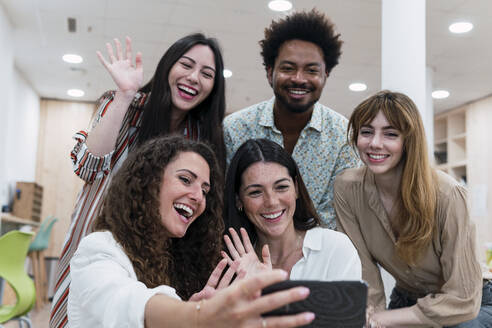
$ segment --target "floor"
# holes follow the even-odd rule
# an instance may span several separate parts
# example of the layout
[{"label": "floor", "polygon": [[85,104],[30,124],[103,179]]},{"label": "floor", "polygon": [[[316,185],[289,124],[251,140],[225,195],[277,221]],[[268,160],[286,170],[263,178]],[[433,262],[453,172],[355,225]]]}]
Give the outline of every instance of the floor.
[{"label": "floor", "polygon": [[[48,328],[50,310],[51,306],[51,303],[46,303],[43,307],[38,310],[34,309],[30,312],[30,317],[32,324],[32,328]],[[19,322],[17,321],[9,321],[2,326],[5,328],[19,328]],[[24,323],[23,327],[27,327]]]}]

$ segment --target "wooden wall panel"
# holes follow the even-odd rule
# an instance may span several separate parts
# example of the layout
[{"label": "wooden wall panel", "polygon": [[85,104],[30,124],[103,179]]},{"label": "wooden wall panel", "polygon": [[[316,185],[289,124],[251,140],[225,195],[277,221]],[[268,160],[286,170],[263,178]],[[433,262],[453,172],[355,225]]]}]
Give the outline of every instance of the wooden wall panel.
[{"label": "wooden wall panel", "polygon": [[94,104],[61,101],[55,100],[41,100],[41,109],[36,171],[36,181],[44,187],[43,195],[42,218],[52,215],[60,219],[53,228],[50,246],[45,256],[59,257],[66,233],[68,230],[75,201],[78,193],[83,185],[83,181],[72,172],[72,164],[69,154],[75,143],[72,137],[74,133],[87,127],[94,111]]}]

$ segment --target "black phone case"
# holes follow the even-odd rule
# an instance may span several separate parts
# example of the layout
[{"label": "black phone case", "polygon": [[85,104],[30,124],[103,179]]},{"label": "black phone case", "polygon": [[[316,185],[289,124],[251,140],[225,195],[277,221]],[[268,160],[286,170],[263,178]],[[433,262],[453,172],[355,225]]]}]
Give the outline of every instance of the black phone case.
[{"label": "black phone case", "polygon": [[274,316],[301,313],[307,311],[314,312],[316,317],[313,323],[304,327],[331,327],[360,328],[365,325],[365,316],[367,297],[367,286],[364,282],[354,281],[333,281],[329,282],[319,281],[310,281],[288,280],[269,286],[262,290],[262,295],[299,286],[303,286],[310,289],[310,294],[307,299],[299,302],[292,303],[262,315],[264,316]]}]

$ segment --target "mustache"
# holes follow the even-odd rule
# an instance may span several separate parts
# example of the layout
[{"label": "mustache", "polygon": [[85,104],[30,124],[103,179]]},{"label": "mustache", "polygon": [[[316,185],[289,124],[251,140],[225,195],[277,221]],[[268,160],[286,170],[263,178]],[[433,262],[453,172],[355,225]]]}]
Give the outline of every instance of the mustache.
[{"label": "mustache", "polygon": [[313,88],[310,84],[306,83],[291,83],[287,85],[286,88],[291,89],[291,88],[298,89],[305,89],[311,91],[313,90]]}]

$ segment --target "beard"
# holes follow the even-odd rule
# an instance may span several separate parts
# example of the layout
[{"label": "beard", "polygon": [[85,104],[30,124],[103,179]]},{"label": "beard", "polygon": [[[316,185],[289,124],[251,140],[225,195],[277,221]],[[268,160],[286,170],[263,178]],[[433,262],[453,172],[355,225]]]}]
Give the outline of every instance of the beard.
[{"label": "beard", "polygon": [[288,88],[292,87],[294,86],[290,86],[286,88],[283,88],[279,91],[274,88],[274,93],[276,100],[283,108],[292,113],[297,113],[297,114],[306,112],[312,109],[314,105],[319,99],[313,99],[305,103],[299,102],[291,99],[284,93],[288,93]]}]

